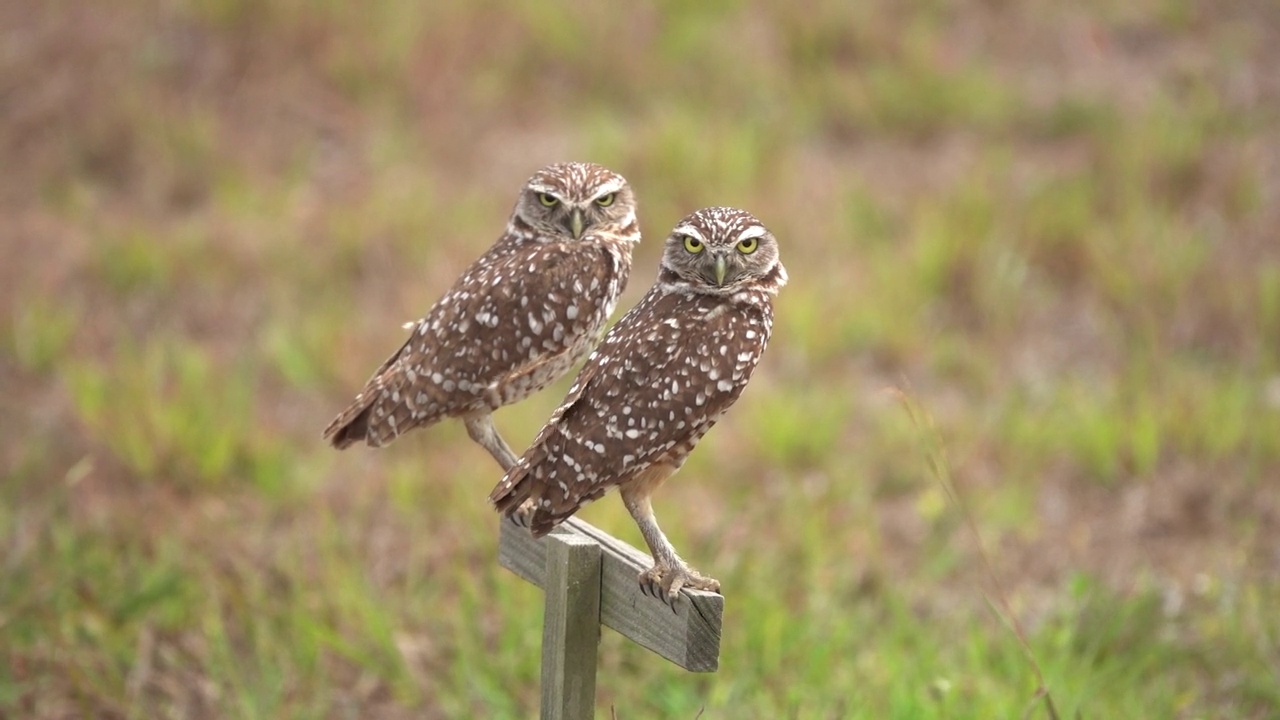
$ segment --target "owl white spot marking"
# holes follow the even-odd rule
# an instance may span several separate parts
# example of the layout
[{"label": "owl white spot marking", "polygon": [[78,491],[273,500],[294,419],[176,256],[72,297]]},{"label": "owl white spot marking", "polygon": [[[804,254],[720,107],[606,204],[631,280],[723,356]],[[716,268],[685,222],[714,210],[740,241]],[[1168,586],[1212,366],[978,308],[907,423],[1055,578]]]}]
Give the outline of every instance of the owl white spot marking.
[{"label": "owl white spot marking", "polygon": [[570,305],[565,308],[565,315],[567,319],[572,320],[576,319],[579,313],[578,308],[576,304]]},{"label": "owl white spot marking", "polygon": [[732,382],[726,379],[724,380],[720,380],[717,384],[717,389],[723,392],[727,392],[731,390],[733,386]]},{"label": "owl white spot marking", "polygon": [[453,392],[456,386],[455,382],[452,380],[447,380],[442,384],[442,388],[447,392]]},{"label": "owl white spot marking", "polygon": [[536,334],[541,334],[543,327],[543,323],[536,318],[531,312],[528,316],[528,322],[531,331]]},{"label": "owl white spot marking", "polygon": [[719,373],[718,369],[713,368],[708,371],[708,379],[713,380],[717,380],[719,377]]},{"label": "owl white spot marking", "polygon": [[754,351],[745,351],[738,354],[737,358],[739,362],[746,362],[751,360],[754,355]]},{"label": "owl white spot marking", "polygon": [[700,406],[704,405],[706,401],[706,395],[700,392],[694,397],[695,405]]},{"label": "owl white spot marking", "polygon": [[441,384],[443,381],[443,376],[438,372],[432,374],[431,379],[436,384]]},{"label": "owl white spot marking", "polygon": [[628,439],[634,439],[638,438],[640,434],[639,430],[633,428],[625,431],[625,434]]},{"label": "owl white spot marking", "polygon": [[748,329],[750,330],[745,331],[744,336],[747,339],[754,339],[757,335],[756,331]]}]

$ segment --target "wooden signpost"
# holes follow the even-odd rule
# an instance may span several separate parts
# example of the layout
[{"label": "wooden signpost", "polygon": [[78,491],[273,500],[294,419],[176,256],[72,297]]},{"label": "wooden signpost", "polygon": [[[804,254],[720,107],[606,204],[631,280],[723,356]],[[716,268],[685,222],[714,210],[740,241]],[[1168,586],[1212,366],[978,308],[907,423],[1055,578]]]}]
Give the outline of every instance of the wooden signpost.
[{"label": "wooden signpost", "polygon": [[723,600],[720,594],[687,589],[673,606],[643,593],[636,577],[652,564],[648,555],[573,517],[544,538],[535,541],[527,530],[505,519],[500,523],[499,564],[544,589],[545,601],[542,654],[541,717],[545,720],[579,720],[593,717],[598,643],[602,624],[691,672],[713,672],[718,668]]}]

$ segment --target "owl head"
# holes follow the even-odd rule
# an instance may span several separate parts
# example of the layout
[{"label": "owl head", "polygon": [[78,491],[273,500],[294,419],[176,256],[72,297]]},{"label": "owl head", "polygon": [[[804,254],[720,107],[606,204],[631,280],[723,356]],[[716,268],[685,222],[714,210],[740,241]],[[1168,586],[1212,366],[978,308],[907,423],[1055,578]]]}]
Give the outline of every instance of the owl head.
[{"label": "owl head", "polygon": [[787,282],[787,274],[780,261],[776,239],[761,222],[748,212],[736,208],[712,207],[699,210],[687,216],[677,224],[665,242],[660,280],[698,292],[723,295],[730,295],[747,288],[758,287],[774,292]]},{"label": "owl head", "polygon": [[512,220],[533,231],[533,235],[548,241],[577,241],[592,233],[637,234],[634,195],[627,181],[620,175],[598,164],[578,162],[551,164],[536,172],[526,184],[516,204]]}]

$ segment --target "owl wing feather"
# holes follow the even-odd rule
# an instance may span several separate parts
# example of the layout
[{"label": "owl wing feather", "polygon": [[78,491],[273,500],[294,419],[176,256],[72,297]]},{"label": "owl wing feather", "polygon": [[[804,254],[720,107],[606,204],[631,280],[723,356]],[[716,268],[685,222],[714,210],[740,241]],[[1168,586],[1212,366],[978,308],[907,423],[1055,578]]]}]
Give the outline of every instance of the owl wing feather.
[{"label": "owl wing feather", "polygon": [[498,246],[476,261],[412,328],[410,337],[372,376],[361,393],[324,431],[324,436],[340,449],[363,439],[373,446],[383,446],[410,428],[435,422],[443,417],[496,408],[504,402],[493,394],[505,381],[574,348],[585,334],[594,334],[605,321],[604,308],[583,298],[589,288],[603,294],[602,284],[620,271],[618,260],[599,244],[531,243]]}]

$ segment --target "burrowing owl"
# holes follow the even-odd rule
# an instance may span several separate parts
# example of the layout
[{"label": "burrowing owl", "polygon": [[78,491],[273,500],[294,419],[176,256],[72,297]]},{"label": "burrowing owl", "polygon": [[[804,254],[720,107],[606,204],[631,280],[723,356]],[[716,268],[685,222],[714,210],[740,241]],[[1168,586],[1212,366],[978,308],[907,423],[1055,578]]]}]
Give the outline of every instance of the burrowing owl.
[{"label": "burrowing owl", "polygon": [[490,498],[500,512],[512,514],[528,499],[526,523],[538,538],[615,485],[619,487],[624,503],[639,526],[656,564],[640,576],[641,584],[673,601],[683,586],[718,591],[719,583],[687,567],[659,528],[651,509],[650,495],[681,466],[698,441],[739,397],[763,352],[771,333],[773,297],[788,279],[774,238],[756,218],[743,210],[709,207],[682,219],[667,239],[657,281],[642,301],[619,321],[591,356],[562,403],[521,458],[492,491]]},{"label": "burrowing owl", "polygon": [[561,377],[594,347],[626,284],[630,268],[632,246],[640,240],[632,190],[623,177],[597,164],[567,163],[548,166],[534,174],[520,194],[504,233],[411,328],[411,336],[376,372],[350,406],[331,422],[323,434],[338,449],[363,440],[370,446],[381,447],[412,428],[429,425],[445,417],[463,418],[471,438],[487,449],[506,471],[515,463],[515,455],[494,428],[490,414],[499,407],[519,401]]}]

